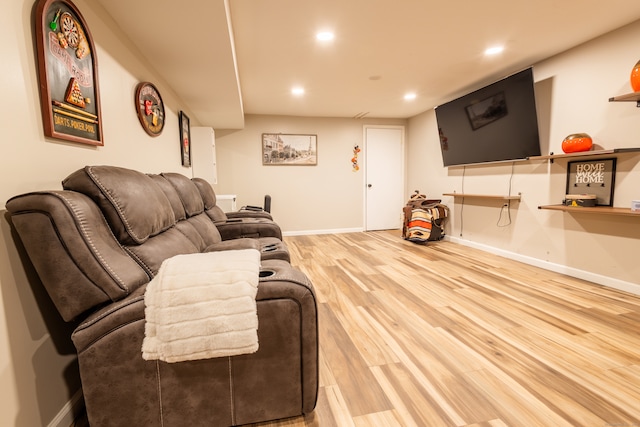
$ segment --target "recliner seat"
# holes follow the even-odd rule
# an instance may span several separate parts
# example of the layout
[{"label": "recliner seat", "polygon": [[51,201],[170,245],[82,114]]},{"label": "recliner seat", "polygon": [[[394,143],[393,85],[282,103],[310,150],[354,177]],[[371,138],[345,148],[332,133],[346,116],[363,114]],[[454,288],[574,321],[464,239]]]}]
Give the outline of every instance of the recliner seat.
[{"label": "recliner seat", "polygon": [[314,409],[318,390],[318,346],[316,301],[312,283],[284,259],[263,259],[257,297],[259,350],[254,354],[177,363],[142,360],[141,347],[144,336],[144,294],[147,284],[157,272],[163,260],[175,255],[202,252],[219,246],[257,244],[255,239],[222,240],[203,204],[200,211],[197,192],[174,186],[178,199],[161,180],[167,176],[150,176],[127,169],[108,166],[94,166],[77,171],[64,180],[65,190],[35,192],[13,197],[6,204],[11,220],[42,282],[65,321],[82,320],[71,336],[77,351],[84,397],[90,424],[94,426],[181,426],[186,425],[219,426],[238,425],[306,414]]}]

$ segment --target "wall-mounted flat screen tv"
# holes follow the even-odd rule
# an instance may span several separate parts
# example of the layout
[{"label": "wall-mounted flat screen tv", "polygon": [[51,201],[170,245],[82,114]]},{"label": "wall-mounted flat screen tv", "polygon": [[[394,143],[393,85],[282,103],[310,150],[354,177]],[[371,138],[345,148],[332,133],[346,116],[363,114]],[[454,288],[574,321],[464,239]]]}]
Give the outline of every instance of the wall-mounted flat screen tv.
[{"label": "wall-mounted flat screen tv", "polygon": [[528,68],[478,90],[436,107],[435,111],[444,166],[451,166],[493,162],[518,160],[540,155],[540,147],[532,68]]}]

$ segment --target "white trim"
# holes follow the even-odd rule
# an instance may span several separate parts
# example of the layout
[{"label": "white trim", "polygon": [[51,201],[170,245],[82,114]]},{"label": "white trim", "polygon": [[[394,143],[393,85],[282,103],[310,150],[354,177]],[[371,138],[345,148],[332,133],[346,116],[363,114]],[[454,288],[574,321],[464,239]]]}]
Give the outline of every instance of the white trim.
[{"label": "white trim", "polygon": [[455,237],[445,236],[445,240],[466,246],[478,249],[497,255],[551,271],[586,280],[604,286],[631,293],[636,295],[640,295],[640,284],[633,283],[578,269],[546,261],[482,244]]},{"label": "white trim", "polygon": [[50,422],[47,427],[67,427],[73,424],[75,420],[75,415],[79,413],[84,404],[82,389],[79,389],[67,403],[63,407],[57,415]]},{"label": "white trim", "polygon": [[283,236],[290,236],[309,235],[332,234],[353,233],[360,232],[364,232],[364,230],[361,226],[360,228],[340,229],[313,230],[294,231],[282,232]]}]

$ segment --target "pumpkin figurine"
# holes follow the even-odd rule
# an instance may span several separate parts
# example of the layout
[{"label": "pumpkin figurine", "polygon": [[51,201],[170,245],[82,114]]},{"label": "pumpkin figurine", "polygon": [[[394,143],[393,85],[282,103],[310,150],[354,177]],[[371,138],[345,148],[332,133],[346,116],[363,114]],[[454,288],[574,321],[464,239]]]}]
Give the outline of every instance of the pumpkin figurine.
[{"label": "pumpkin figurine", "polygon": [[568,136],[563,140],[562,145],[562,149],[565,153],[569,153],[582,152],[591,150],[593,143],[592,138],[588,134],[584,133],[576,133]]},{"label": "pumpkin figurine", "polygon": [[633,68],[630,77],[630,81],[632,88],[635,92],[639,92],[640,90],[640,61],[638,61]]}]

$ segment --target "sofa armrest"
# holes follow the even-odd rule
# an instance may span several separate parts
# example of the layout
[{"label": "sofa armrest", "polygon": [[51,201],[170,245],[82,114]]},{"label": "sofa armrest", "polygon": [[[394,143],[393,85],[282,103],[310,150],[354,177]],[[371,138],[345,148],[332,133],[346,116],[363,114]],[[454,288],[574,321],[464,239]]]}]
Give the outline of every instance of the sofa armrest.
[{"label": "sofa armrest", "polygon": [[6,204],[11,220],[41,280],[59,312],[66,321],[72,320],[93,308],[122,298],[149,281],[149,277],[145,272],[118,243],[98,207],[89,197],[76,192],[63,190],[35,192],[12,197]]},{"label": "sofa armrest", "polygon": [[238,239],[224,240],[220,242],[212,244],[205,248],[204,252],[210,252],[230,250],[255,249],[261,252],[261,246],[259,241],[255,239],[248,238],[244,239]]},{"label": "sofa armrest", "polygon": [[259,210],[249,209],[248,208],[239,211],[229,212],[225,212],[226,216],[230,219],[237,218],[261,218],[270,220],[274,220],[273,219],[271,214],[259,208]]},{"label": "sofa armrest", "polygon": [[280,228],[275,222],[264,219],[256,218],[235,218],[230,220],[214,222],[223,240],[227,240],[241,238],[246,238],[275,237],[282,240],[282,233]]},{"label": "sofa armrest", "polygon": [[[141,346],[144,338],[144,286],[122,300],[103,308],[90,316],[74,331],[72,338],[77,349],[84,394],[90,424],[100,425],[105,420],[114,425],[133,425],[160,426],[160,415],[165,426],[201,424],[203,419],[213,426],[239,425],[295,416],[311,412],[315,407],[318,391],[318,356],[317,311],[313,287],[304,274],[292,268],[285,261],[263,261],[263,269],[274,274],[260,279],[257,297],[259,350],[253,354],[175,363],[147,361],[142,358]],[[184,408],[186,404],[190,410],[167,410],[167,408]]]}]

